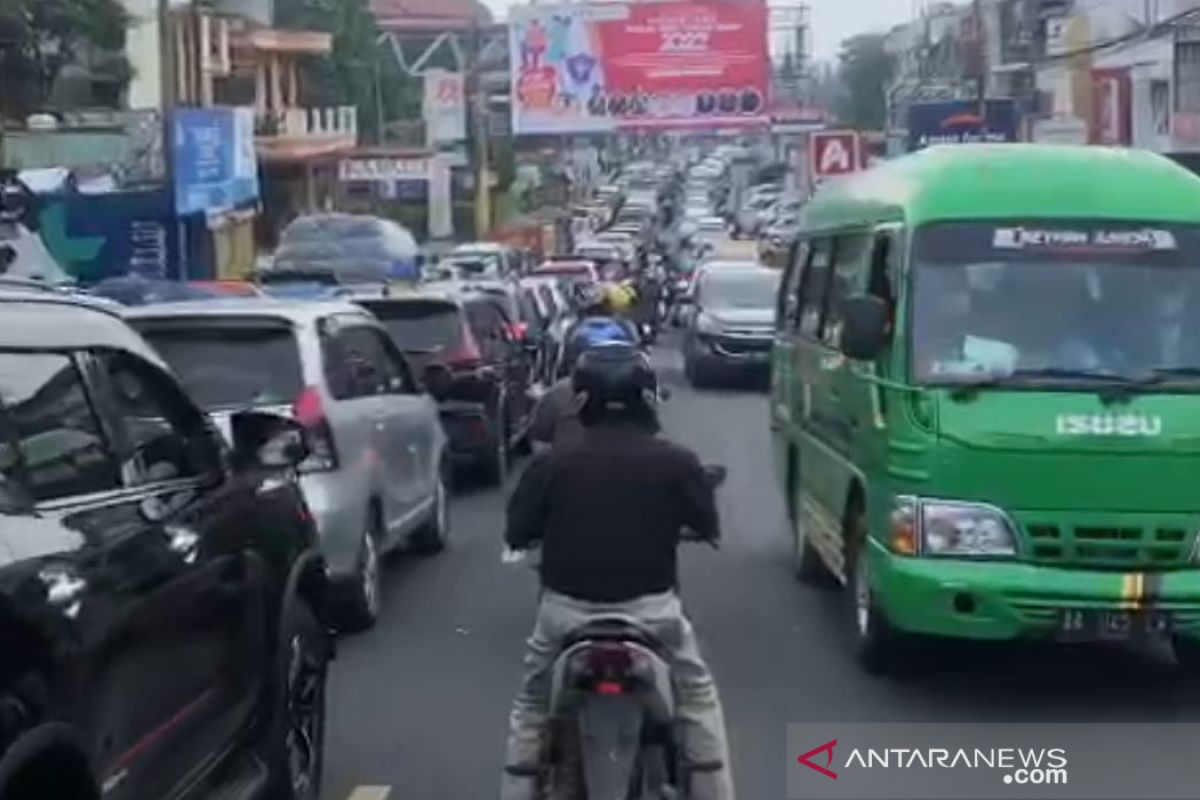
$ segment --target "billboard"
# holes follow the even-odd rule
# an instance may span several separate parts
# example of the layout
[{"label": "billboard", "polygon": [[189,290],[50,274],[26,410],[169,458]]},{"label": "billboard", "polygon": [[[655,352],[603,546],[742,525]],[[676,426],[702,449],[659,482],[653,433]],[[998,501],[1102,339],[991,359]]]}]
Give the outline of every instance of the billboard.
[{"label": "billboard", "polygon": [[200,213],[222,213],[257,199],[259,192],[254,131],[254,110],[249,108],[179,108],[174,113],[174,163],[176,212],[181,215]]},{"label": "billboard", "polygon": [[423,109],[427,135],[427,143],[432,146],[444,143],[453,143],[463,141],[466,137],[466,97],[463,74],[439,69],[430,69],[425,72],[424,81],[424,98]]},{"label": "billboard", "polygon": [[514,134],[590,133],[643,128],[722,128],[769,124],[768,95],[769,58],[766,37],[768,14],[766,3],[740,0],[677,0],[673,2],[610,2],[514,8],[509,27],[512,73],[512,117]]},{"label": "billboard", "polygon": [[956,100],[914,104],[909,107],[907,149],[911,152],[931,145],[944,144],[1014,142],[1018,140],[1019,117],[1015,103],[1011,98],[986,100],[986,116],[980,114],[980,102],[973,100]]}]

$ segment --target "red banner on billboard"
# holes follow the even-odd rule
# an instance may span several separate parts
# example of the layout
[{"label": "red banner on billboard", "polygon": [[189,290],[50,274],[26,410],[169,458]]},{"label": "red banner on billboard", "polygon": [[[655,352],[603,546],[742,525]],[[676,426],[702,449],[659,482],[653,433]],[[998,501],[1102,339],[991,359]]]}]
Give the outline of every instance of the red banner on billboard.
[{"label": "red banner on billboard", "polygon": [[560,133],[602,131],[644,127],[722,127],[765,124],[770,120],[767,109],[769,62],[766,39],[768,15],[766,4],[757,0],[675,0],[671,2],[604,3],[528,7],[514,11],[510,29],[513,68],[514,130],[518,133]]}]

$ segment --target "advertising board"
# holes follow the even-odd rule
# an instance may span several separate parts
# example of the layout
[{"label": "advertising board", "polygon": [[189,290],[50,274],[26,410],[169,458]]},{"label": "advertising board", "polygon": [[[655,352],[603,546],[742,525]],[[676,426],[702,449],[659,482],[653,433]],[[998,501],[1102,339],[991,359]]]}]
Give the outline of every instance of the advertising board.
[{"label": "advertising board", "polygon": [[769,58],[766,40],[768,13],[766,3],[731,0],[679,0],[675,2],[613,2],[547,6],[537,5],[512,10],[510,21],[513,132],[517,134],[567,134],[643,128],[737,128],[769,124],[768,101]]},{"label": "advertising board", "polygon": [[974,100],[957,100],[912,104],[909,109],[908,130],[908,148],[910,152],[934,145],[946,144],[1014,142],[1018,140],[1019,117],[1014,100],[1007,98],[986,100],[986,115],[981,114],[980,103]]},{"label": "advertising board", "polygon": [[174,113],[175,200],[177,213],[181,215],[225,212],[257,199],[259,192],[254,132],[254,111],[248,108],[179,108]]}]

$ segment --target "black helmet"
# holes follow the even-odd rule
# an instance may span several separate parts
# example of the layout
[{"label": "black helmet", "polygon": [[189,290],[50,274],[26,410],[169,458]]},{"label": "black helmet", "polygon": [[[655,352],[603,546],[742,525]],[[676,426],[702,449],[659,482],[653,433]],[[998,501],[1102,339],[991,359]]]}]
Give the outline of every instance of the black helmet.
[{"label": "black helmet", "polygon": [[579,412],[580,421],[587,425],[606,419],[624,419],[657,425],[656,406],[658,392],[656,375],[645,354],[634,345],[613,341],[588,349],[579,357],[572,375],[572,384],[576,393],[584,396],[584,403]]}]

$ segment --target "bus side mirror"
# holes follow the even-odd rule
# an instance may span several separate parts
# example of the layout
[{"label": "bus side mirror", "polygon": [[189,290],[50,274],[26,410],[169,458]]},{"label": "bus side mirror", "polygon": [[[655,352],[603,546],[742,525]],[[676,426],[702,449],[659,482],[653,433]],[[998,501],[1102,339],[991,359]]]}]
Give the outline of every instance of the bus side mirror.
[{"label": "bus side mirror", "polygon": [[842,326],[840,346],[843,353],[851,359],[866,361],[872,360],[878,356],[887,345],[890,337],[890,324],[888,304],[880,298],[872,296],[857,296],[844,299],[842,306]]}]

